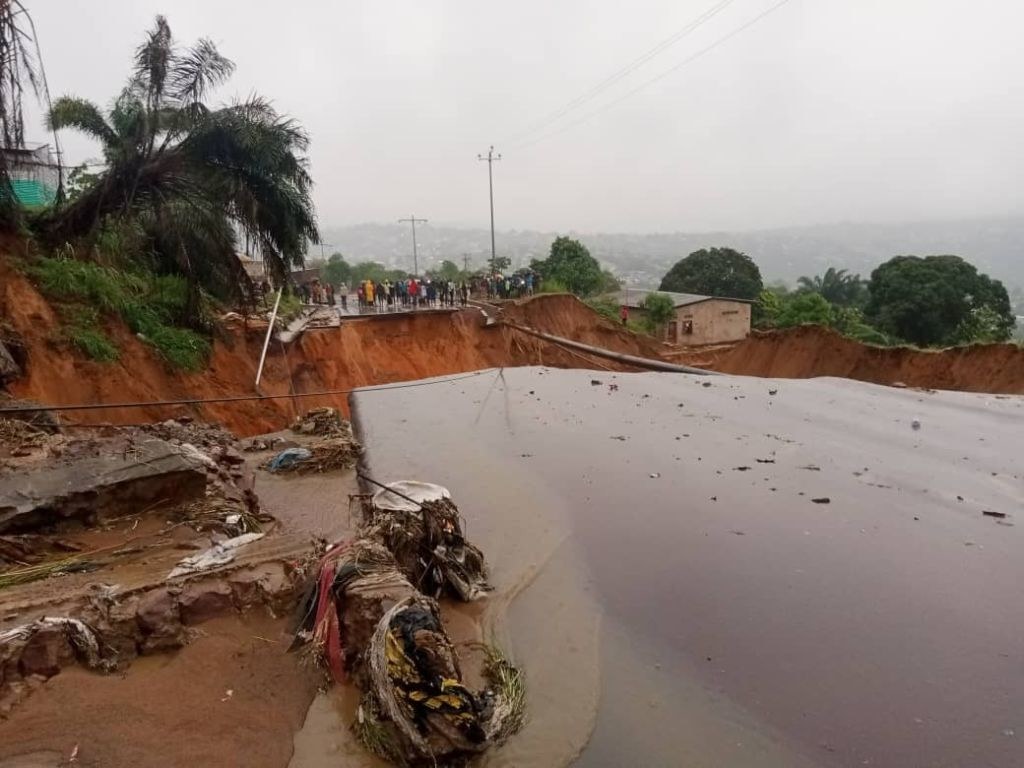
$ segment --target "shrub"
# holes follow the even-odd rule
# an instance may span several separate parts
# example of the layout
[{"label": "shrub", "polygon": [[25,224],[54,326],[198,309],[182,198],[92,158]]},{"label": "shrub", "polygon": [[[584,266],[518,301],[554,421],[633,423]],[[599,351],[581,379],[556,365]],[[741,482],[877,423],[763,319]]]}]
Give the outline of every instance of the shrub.
[{"label": "shrub", "polygon": [[[174,322],[183,316],[188,302],[188,288],[185,280],[178,276],[158,276],[146,273],[135,273],[66,258],[42,258],[31,267],[30,271],[44,292],[59,299],[83,302],[87,306],[78,310],[115,314],[157,351],[172,366],[196,371],[203,366],[211,348],[209,340],[194,331],[174,326]],[[96,360],[93,351],[103,354],[97,338],[102,336],[112,348],[113,345],[98,326],[98,316],[88,323],[80,316],[71,323],[72,342]]]},{"label": "shrub", "polygon": [[95,328],[71,327],[66,332],[67,340],[92,360],[103,363],[116,362],[119,358],[119,349],[101,329]]}]

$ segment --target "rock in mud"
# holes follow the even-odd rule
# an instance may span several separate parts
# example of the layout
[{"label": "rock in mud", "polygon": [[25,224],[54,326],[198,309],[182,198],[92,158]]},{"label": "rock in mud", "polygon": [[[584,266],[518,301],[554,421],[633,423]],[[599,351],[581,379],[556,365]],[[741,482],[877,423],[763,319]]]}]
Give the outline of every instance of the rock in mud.
[{"label": "rock in mud", "polygon": [[23,372],[4,342],[0,340],[0,385],[4,385],[21,377]]},{"label": "rock in mud", "polygon": [[219,581],[211,582],[196,582],[188,585],[183,592],[179,601],[181,620],[184,625],[196,625],[233,611],[233,594],[229,585]]},{"label": "rock in mud", "polygon": [[54,626],[40,629],[34,633],[21,652],[19,663],[21,674],[25,677],[36,675],[51,677],[59,672],[62,667],[73,662],[75,658],[74,651],[67,635],[62,627]]},{"label": "rock in mud", "polygon": [[143,633],[140,647],[143,652],[174,649],[181,647],[185,642],[177,596],[171,589],[158,589],[150,592],[142,597],[139,602],[137,620]]}]

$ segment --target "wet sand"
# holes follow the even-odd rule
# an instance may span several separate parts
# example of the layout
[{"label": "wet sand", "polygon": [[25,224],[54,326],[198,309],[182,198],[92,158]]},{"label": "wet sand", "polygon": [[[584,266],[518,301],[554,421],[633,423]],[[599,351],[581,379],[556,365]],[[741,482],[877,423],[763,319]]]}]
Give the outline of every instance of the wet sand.
[{"label": "wet sand", "polygon": [[[353,397],[372,472],[381,480],[416,477],[448,485],[469,522],[469,534],[489,555],[499,590],[489,615],[529,674],[531,724],[489,760],[495,765],[549,766],[570,763],[590,735],[577,764],[591,766],[641,765],[1012,766],[1024,765],[1024,680],[1021,676],[1024,605],[1017,594],[1024,567],[1015,515],[1023,506],[1024,399],[895,389],[833,379],[796,381],[664,374],[614,374],[530,368],[412,390],[358,393]],[[983,509],[1011,515],[1004,520],[982,515]]]},{"label": "wet sand", "polygon": [[175,653],[140,658],[124,673],[103,676],[72,666],[49,680],[5,720],[0,720],[0,765],[4,768],[53,768],[70,763],[85,768],[180,768],[184,766],[245,766],[249,768],[277,768],[286,765],[291,753],[291,734],[299,728],[321,677],[310,667],[301,665],[297,656],[284,653],[288,643],[287,622],[254,612],[243,616],[217,619],[200,626],[192,643]]}]

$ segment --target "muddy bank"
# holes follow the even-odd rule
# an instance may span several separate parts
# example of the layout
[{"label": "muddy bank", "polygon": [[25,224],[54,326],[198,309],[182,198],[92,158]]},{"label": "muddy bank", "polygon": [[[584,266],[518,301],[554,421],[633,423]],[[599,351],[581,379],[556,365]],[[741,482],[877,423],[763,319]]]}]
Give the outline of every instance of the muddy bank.
[{"label": "muddy bank", "polygon": [[[509,593],[506,627],[513,651],[530,676],[531,716],[543,726],[550,705],[557,727],[545,732],[525,731],[507,747],[524,750],[507,764],[548,766],[572,760],[567,743],[597,724],[579,765],[751,765],[1018,765],[1024,758],[1019,732],[1024,686],[1016,673],[1024,614],[1015,592],[1024,572],[1019,554],[1023,399],[953,393],[924,393],[835,380],[704,379],[670,374],[599,374],[516,368],[497,381],[473,380],[408,392],[354,394],[371,464],[377,474],[414,471],[444,483],[471,509],[488,510],[468,529],[487,551],[496,553],[495,581],[526,585]],[[581,642],[600,623],[599,667],[589,668]],[[397,428],[433,436],[429,442],[392,439]],[[555,562],[573,569],[536,590]],[[565,623],[564,633],[552,632],[548,622]]]},{"label": "muddy bank", "polygon": [[[266,395],[349,389],[496,367],[538,364],[615,369],[616,364],[591,358],[506,328],[485,326],[485,318],[476,308],[449,314],[408,314],[348,319],[339,327],[306,332],[288,346],[272,342],[259,390]],[[116,320],[107,322],[106,331],[122,351],[119,362],[103,364],[87,360],[61,340],[61,327],[55,310],[27,279],[0,257],[0,318],[21,340],[26,354],[23,375],[7,385],[12,395],[48,404],[140,402],[190,398],[213,398],[255,394],[254,382],[266,327],[233,323],[217,332],[208,368],[199,374],[169,370],[156,353]],[[187,406],[80,411],[63,415],[71,424],[147,423],[185,414],[222,424],[242,437],[283,429],[300,411],[328,404],[348,414],[348,396],[340,395]],[[572,297],[549,297],[515,310],[517,320],[540,327],[552,326],[585,340],[633,354],[646,354],[650,345],[640,337],[617,330]],[[553,320],[566,314],[561,325]]]},{"label": "muddy bank", "polygon": [[908,386],[973,392],[1024,393],[1024,348],[1014,344],[988,344],[931,351],[906,348],[884,348],[865,345],[818,326],[805,326],[782,331],[756,332],[749,338],[734,345],[682,351],[668,355],[673,361],[728,373],[766,377],[797,378],[832,376],[883,384],[903,383]]},{"label": "muddy bank", "polygon": [[39,761],[21,763],[36,768],[65,765],[77,748],[76,764],[93,768],[134,768],[141,766],[176,768],[185,765],[250,766],[264,768],[282,768],[290,758],[292,733],[300,727],[320,679],[314,669],[300,665],[295,656],[284,653],[289,641],[286,622],[257,614],[207,622],[189,645],[176,653],[140,659],[127,674],[103,676],[72,667],[39,687],[29,702],[0,723],[0,765],[18,765],[18,755],[43,755]]}]

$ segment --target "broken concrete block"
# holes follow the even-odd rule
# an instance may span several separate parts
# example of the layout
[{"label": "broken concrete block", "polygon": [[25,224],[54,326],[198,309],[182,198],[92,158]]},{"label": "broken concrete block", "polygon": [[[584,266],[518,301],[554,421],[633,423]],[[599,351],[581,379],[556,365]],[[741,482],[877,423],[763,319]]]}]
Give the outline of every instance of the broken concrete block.
[{"label": "broken concrete block", "polygon": [[201,464],[178,447],[152,437],[114,455],[86,456],[42,469],[8,473],[0,477],[0,531],[28,530],[70,518],[83,518],[93,523],[132,512],[157,503],[179,504],[202,498],[206,487],[206,474]]}]

